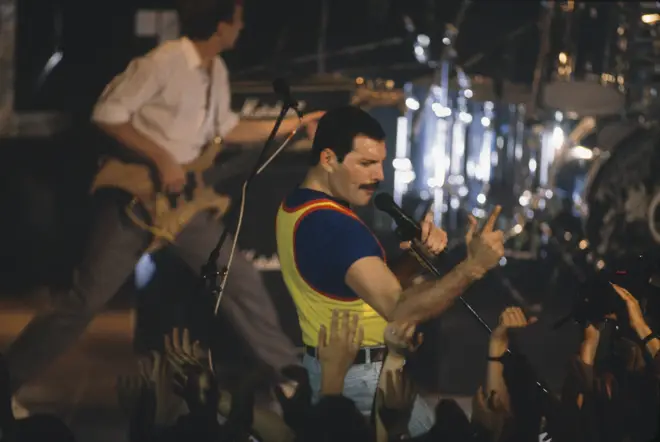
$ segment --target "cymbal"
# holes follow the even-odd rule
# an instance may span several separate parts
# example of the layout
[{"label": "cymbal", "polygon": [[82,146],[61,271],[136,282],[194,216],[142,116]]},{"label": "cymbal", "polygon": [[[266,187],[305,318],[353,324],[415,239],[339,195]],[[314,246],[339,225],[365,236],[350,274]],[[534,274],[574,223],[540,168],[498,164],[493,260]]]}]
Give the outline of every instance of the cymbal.
[{"label": "cymbal", "polygon": [[[523,84],[519,84],[504,80],[502,89],[503,91],[501,99],[496,96],[495,89],[495,82],[492,78],[479,75],[470,76],[472,97],[469,99],[479,102],[484,102],[488,101],[509,103],[514,104],[525,104],[529,103],[531,96],[531,87]],[[428,86],[432,85],[433,77],[429,75],[417,79],[412,82],[416,86]],[[450,79],[450,90],[456,91],[460,89],[457,78]]]}]

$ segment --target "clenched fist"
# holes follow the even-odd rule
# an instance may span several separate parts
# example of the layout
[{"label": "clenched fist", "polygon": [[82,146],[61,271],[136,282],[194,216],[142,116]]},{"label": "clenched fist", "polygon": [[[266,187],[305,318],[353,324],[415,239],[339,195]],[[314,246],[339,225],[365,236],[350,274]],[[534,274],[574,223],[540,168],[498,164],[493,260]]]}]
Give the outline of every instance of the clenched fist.
[{"label": "clenched fist", "polygon": [[466,235],[466,241],[468,254],[468,258],[477,270],[481,271],[482,274],[497,266],[504,253],[504,236],[502,231],[498,230],[494,231],[495,222],[501,211],[501,206],[496,206],[484,226],[481,232],[477,232],[477,220],[471,215],[469,215],[470,226]]}]

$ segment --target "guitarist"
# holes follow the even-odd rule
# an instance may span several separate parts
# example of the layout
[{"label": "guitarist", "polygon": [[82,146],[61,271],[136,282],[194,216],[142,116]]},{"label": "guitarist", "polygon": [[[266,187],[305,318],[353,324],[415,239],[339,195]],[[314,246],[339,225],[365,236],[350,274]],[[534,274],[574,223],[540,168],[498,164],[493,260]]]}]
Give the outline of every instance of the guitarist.
[{"label": "guitarist", "polygon": [[[241,121],[230,109],[230,93],[227,67],[218,54],[233,48],[243,26],[243,8],[238,0],[184,0],[178,10],[183,38],[162,44],[146,55],[135,59],[108,85],[95,106],[92,118],[102,131],[155,166],[163,189],[172,193],[181,192],[185,183],[184,164],[196,158],[207,143],[218,136],[231,143],[250,143],[266,140],[272,127],[268,121]],[[90,237],[71,291],[54,297],[54,308],[35,317],[24,329],[8,350],[6,356],[11,376],[12,395],[24,384],[34,378],[75,342],[133,271],[136,262],[149,242],[149,235],[134,225],[125,215],[125,202],[114,198],[103,200],[97,195],[98,204]],[[226,315],[244,336],[260,358],[277,370],[300,363],[295,347],[282,331],[273,304],[257,271],[239,252],[234,257],[232,269],[221,304]],[[184,229],[174,243],[185,262],[197,271],[204,264],[223,228],[209,215],[198,215]],[[300,123],[296,118],[283,121],[280,135],[288,134]],[[303,122],[309,130],[323,113],[305,115]],[[229,238],[220,254],[219,262],[226,263],[231,243]]]}]

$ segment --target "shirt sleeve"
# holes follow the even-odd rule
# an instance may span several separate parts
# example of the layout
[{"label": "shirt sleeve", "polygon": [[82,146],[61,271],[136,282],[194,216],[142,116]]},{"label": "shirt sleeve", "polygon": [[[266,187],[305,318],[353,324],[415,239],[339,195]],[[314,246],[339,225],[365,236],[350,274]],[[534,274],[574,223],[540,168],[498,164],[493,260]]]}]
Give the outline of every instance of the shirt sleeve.
[{"label": "shirt sleeve", "polygon": [[132,61],[124,72],[115,77],[106,87],[95,106],[92,115],[92,121],[110,124],[119,124],[128,122],[133,114],[154,96],[158,93],[162,86],[161,69],[154,57],[141,57]]},{"label": "shirt sleeve", "polygon": [[296,264],[301,274],[312,286],[326,293],[339,294],[344,286],[345,277],[348,270],[354,263],[363,258],[372,256],[383,257],[381,248],[373,234],[363,223],[348,215],[332,209],[321,209],[313,212],[304,217],[300,223],[295,233],[295,246]]},{"label": "shirt sleeve", "polygon": [[231,94],[228,70],[224,62],[221,58],[218,58],[217,69],[216,73],[218,80],[219,95],[218,108],[216,122],[216,130],[220,137],[226,137],[238,124],[240,120],[239,115],[231,110]]}]

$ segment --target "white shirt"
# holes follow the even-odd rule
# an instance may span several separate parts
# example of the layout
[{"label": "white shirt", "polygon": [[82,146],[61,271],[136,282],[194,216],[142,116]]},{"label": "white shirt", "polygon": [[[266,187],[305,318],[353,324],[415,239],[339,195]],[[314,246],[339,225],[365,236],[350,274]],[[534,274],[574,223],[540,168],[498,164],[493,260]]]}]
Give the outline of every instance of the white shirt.
[{"label": "white shirt", "polygon": [[[181,164],[189,162],[198,156],[202,148],[216,136],[225,137],[239,122],[239,116],[231,111],[228,72],[224,62],[219,56],[214,59],[211,75],[201,66],[202,60],[190,39],[184,38],[163,43],[146,55],[133,60],[124,72],[115,77],[105,89],[95,106],[92,117],[93,121],[109,124],[118,124],[131,122],[135,129],[152,140],[172,154]],[[210,105],[207,110],[207,101],[210,97]]]}]

